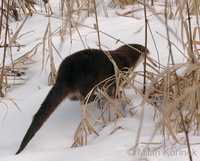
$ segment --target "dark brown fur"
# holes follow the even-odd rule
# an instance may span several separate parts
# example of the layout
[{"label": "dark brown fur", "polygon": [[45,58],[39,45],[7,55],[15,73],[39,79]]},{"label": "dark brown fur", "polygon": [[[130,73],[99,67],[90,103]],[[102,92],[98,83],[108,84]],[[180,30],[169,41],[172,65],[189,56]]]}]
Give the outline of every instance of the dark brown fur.
[{"label": "dark brown fur", "polygon": [[[61,64],[58,73],[57,79],[55,84],[50,91],[41,106],[37,112],[34,116],[33,120],[25,136],[24,137],[19,149],[16,154],[19,154],[26,146],[40,128],[53,112],[60,103],[67,97],[73,100],[83,100],[93,87],[105,79],[113,75],[114,75],[114,70],[113,65],[104,52],[100,50],[94,49],[87,49],[75,53],[65,58]],[[135,67],[141,57],[141,53],[125,45],[124,45],[119,48],[113,51],[108,51],[111,55],[116,63],[119,69],[126,67],[130,68],[131,67]],[[144,53],[145,51],[145,47],[141,45],[137,44],[131,44],[129,45]],[[111,91],[109,95],[113,94]]]}]

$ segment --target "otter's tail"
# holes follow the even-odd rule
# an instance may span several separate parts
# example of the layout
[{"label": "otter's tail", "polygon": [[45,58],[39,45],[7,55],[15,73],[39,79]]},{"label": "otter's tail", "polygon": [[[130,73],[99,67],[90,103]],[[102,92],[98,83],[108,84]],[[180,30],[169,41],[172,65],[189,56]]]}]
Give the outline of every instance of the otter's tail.
[{"label": "otter's tail", "polygon": [[41,128],[45,121],[46,121],[56,108],[63,100],[68,94],[69,92],[65,84],[61,82],[56,82],[56,83],[52,88],[48,94],[46,98],[42,104],[40,108],[34,116],[34,117],[30,126],[22,141],[19,150],[15,153],[18,154],[26,147],[29,142],[34,136],[37,131]]}]

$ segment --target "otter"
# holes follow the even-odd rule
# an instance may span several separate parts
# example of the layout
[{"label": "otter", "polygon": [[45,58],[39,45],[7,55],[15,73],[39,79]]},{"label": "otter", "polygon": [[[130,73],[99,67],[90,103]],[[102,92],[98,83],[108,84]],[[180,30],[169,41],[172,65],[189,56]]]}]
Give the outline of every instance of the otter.
[{"label": "otter", "polygon": [[[15,154],[19,154],[27,145],[41,127],[62,101],[67,97],[72,100],[78,100],[82,101],[87,95],[96,85],[104,80],[109,77],[114,75],[115,73],[113,64],[105,53],[104,51],[96,49],[86,49],[77,52],[65,58],[60,65],[55,83],[46,97],[41,106],[34,116],[32,122],[25,135],[22,141],[19,149]],[[108,51],[115,62],[119,70],[126,68],[135,68],[143,59],[144,53],[148,54],[150,52],[144,46],[137,44],[130,44],[128,45],[124,45],[116,49],[117,50]],[[112,90],[116,87],[115,82],[109,89],[108,95],[112,95],[114,90]],[[93,101],[94,92],[90,98],[89,102]]]}]

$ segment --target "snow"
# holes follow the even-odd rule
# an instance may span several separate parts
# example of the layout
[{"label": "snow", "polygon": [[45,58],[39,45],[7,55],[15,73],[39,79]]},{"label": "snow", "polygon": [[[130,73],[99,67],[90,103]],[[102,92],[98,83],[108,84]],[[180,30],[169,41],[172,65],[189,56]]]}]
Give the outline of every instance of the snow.
[{"label": "snow", "polygon": [[[165,161],[169,160],[178,161],[185,161],[189,160],[188,156],[183,153],[174,153],[177,149],[183,152],[187,152],[186,145],[176,143],[172,140],[166,146],[166,151],[158,150],[156,155],[149,152],[143,157],[139,152],[137,156],[133,156],[133,152],[131,149],[135,144],[140,124],[141,109],[137,112],[135,116],[131,117],[128,111],[124,111],[126,117],[119,119],[116,124],[112,122],[98,132],[98,137],[93,134],[89,137],[89,144],[82,147],[72,148],[74,134],[81,119],[81,106],[79,102],[73,102],[67,99],[62,103],[38,132],[25,149],[19,155],[15,155],[16,152],[26,131],[29,126],[33,116],[46,96],[51,87],[47,85],[49,68],[49,60],[45,66],[45,70],[41,72],[42,66],[42,47],[40,46],[36,54],[32,59],[36,62],[29,65],[26,74],[27,80],[25,84],[11,89],[6,96],[0,100],[0,119],[1,123],[0,128],[0,161],[7,161],[74,161],[78,160],[83,161],[130,161],[145,158],[151,161]],[[144,18],[142,10],[133,15],[140,19],[128,17],[121,17],[116,15],[116,11],[123,13],[130,10],[133,6],[126,6],[126,9],[122,10],[117,7],[115,9],[107,7],[109,17],[106,17],[102,11],[101,5],[99,5],[98,12],[98,18],[100,30],[126,43],[135,43],[144,44]],[[28,19],[20,33],[22,34],[27,33],[16,41],[25,47],[21,47],[19,51],[14,47],[12,51],[12,58],[14,60],[33,48],[36,44],[41,43],[49,19],[44,14],[34,14]],[[148,20],[160,54],[160,59],[163,65],[167,64],[166,58],[168,53],[167,42],[168,41],[155,32],[158,32],[166,37],[166,29],[156,16],[153,15],[149,8],[148,15]],[[54,45],[57,47],[63,58],[76,51],[84,49],[83,45],[76,30],[73,30],[71,45],[69,35],[66,36],[64,42],[60,41],[60,37],[57,32],[52,37]],[[154,110],[151,105],[145,105],[145,114],[141,134],[139,139],[139,143],[148,143],[156,127],[156,122],[153,121]],[[89,28],[80,25],[78,28],[83,39],[90,48],[98,48],[96,44],[97,40],[97,35],[95,31]],[[171,39],[177,46],[181,47],[180,36],[180,25],[177,19],[169,19],[168,22],[172,29],[177,35],[171,34]],[[114,49],[122,45],[115,40],[101,32],[101,41],[103,49]],[[127,89],[127,96],[131,99],[132,107],[138,105],[142,100],[140,96]],[[150,51],[150,56],[156,60],[158,59],[151,35],[149,33],[148,38],[148,48]],[[198,144],[191,146],[194,161],[197,161],[200,155],[200,149]],[[62,25],[61,21],[55,18],[50,18],[52,32],[56,30]],[[162,144],[163,139],[160,133],[156,132],[152,142],[157,143],[154,147],[158,147]],[[84,19],[84,25],[92,27],[95,22],[94,16]],[[51,1],[53,12],[59,16],[58,4],[56,0]],[[200,143],[200,138],[189,133],[191,143]],[[10,22],[10,26],[15,32],[22,22]],[[57,69],[62,60],[57,54],[54,54],[55,64]],[[186,60],[179,55],[174,55],[176,63],[180,63]],[[163,11],[163,7],[158,2],[156,12]],[[17,104],[20,110],[12,103],[9,99],[13,99]],[[184,143],[185,135],[181,133],[179,136]],[[117,131],[110,135],[110,134],[116,127],[121,127]],[[141,144],[140,150],[145,149],[146,144]],[[139,65],[136,70],[143,70],[142,65]],[[140,4],[135,8],[143,8]],[[8,57],[7,65],[11,62]],[[164,18],[161,14],[159,17],[164,20]],[[195,26],[195,19],[192,24]]]}]

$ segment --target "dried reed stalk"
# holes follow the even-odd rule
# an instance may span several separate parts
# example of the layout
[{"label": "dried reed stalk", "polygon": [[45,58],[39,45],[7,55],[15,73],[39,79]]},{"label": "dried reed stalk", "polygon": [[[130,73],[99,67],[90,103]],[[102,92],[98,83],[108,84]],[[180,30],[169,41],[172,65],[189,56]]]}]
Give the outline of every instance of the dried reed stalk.
[{"label": "dried reed stalk", "polygon": [[[3,44],[4,48],[3,55],[2,66],[0,81],[0,97],[4,97],[4,94],[2,90],[3,88],[3,83],[5,75],[5,70],[4,72],[6,58],[7,50],[8,33],[9,31],[8,20],[9,10],[7,10],[6,17],[7,17],[6,22],[5,33],[4,46]],[[8,3],[7,3],[9,7],[10,1],[11,0],[8,0]],[[2,14],[1,16],[3,16]],[[3,9],[3,6],[2,7]]]},{"label": "dried reed stalk", "polygon": [[[52,39],[51,35],[52,35],[51,29],[51,25],[50,16],[48,18],[49,23],[48,21],[48,36],[49,34],[48,39],[48,49],[50,57],[50,67],[51,71],[48,78],[48,85],[54,85],[56,80],[57,74],[54,62],[53,51],[52,49],[53,45]],[[50,5],[48,5],[48,14],[50,14]]]}]

